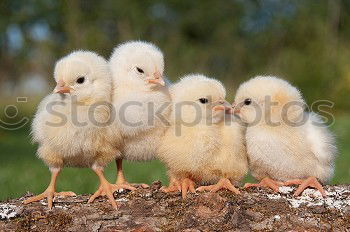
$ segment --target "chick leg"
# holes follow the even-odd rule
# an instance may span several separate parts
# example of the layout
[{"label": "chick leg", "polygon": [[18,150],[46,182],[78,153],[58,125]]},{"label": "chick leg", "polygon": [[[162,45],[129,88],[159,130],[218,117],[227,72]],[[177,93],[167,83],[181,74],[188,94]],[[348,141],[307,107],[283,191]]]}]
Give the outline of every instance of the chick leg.
[{"label": "chick leg", "polygon": [[193,193],[195,193],[195,182],[188,178],[184,178],[183,180],[182,178],[181,185],[182,198],[184,199],[188,196],[187,195],[188,190]]},{"label": "chick leg", "polygon": [[168,187],[163,186],[161,189],[162,191],[166,193],[179,191],[180,193],[181,191],[181,185],[180,181],[177,180],[177,178],[171,176],[170,178],[170,182]]},{"label": "chick leg", "polygon": [[113,195],[113,192],[121,188],[119,187],[121,186],[114,185],[109,183],[104,176],[103,169],[99,167],[92,167],[93,170],[99,178],[100,184],[100,186],[98,190],[89,198],[88,203],[92,203],[97,197],[102,196],[107,196],[113,208],[117,209],[117,205]]},{"label": "chick leg", "polygon": [[199,192],[205,191],[216,192],[221,189],[226,189],[236,194],[240,194],[240,191],[236,188],[234,186],[229,179],[225,178],[223,178],[219,180],[217,184],[213,185],[205,186],[201,186],[195,190],[201,191]]},{"label": "chick leg", "polygon": [[[136,188],[131,185],[133,184],[129,184],[126,180],[123,173],[122,163],[122,159],[118,159],[116,160],[117,168],[117,178],[116,185],[124,186],[123,188],[133,191],[134,190],[136,190]],[[149,188],[149,185],[145,184],[141,184],[141,187],[144,188]]]},{"label": "chick leg", "polygon": [[56,181],[57,177],[58,176],[61,169],[53,168],[51,170],[50,168],[51,174],[51,179],[49,184],[46,190],[42,193],[36,196],[31,197],[24,201],[23,200],[23,204],[28,204],[32,202],[39,201],[45,198],[47,198],[48,204],[48,208],[51,209],[52,209],[53,202],[53,198],[56,196],[60,196],[64,197],[69,196],[75,196],[77,195],[73,192],[58,192],[60,193],[55,192]]},{"label": "chick leg", "polygon": [[279,192],[279,186],[280,186],[283,184],[279,182],[273,180],[268,177],[264,177],[258,184],[246,183],[244,186],[244,188],[257,187],[262,187],[271,188],[273,191],[278,192]]},{"label": "chick leg", "polygon": [[320,192],[323,197],[326,195],[325,191],[322,186],[315,177],[310,177],[304,180],[299,179],[291,180],[285,182],[284,185],[288,186],[289,185],[299,185],[299,186],[296,191],[295,190],[294,196],[298,196],[308,187],[316,188]]}]

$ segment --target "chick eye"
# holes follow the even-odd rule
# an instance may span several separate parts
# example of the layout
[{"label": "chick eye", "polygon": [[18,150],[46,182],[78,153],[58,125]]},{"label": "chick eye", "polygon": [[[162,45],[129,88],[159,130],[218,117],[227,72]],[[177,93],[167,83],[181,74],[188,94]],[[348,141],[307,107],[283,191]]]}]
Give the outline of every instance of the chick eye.
[{"label": "chick eye", "polygon": [[79,77],[76,81],[76,83],[81,84],[85,82],[85,77]]},{"label": "chick eye", "polygon": [[143,69],[136,67],[137,71],[140,73],[144,73]]},{"label": "chick eye", "polygon": [[200,103],[204,104],[208,103],[208,99],[206,98],[201,98],[199,99]]},{"label": "chick eye", "polygon": [[250,105],[252,101],[250,98],[248,98],[244,100],[244,104],[246,105]]}]

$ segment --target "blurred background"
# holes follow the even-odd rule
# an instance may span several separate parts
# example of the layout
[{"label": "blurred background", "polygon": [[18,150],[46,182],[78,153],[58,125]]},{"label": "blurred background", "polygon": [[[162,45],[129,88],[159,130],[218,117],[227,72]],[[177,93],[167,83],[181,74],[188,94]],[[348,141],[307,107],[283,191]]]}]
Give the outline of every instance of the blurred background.
[{"label": "blurred background", "polygon": [[[55,61],[73,50],[80,49],[91,49],[108,58],[116,44],[129,40],[145,40],[153,42],[161,48],[165,54],[166,74],[173,81],[185,73],[200,72],[223,81],[228,90],[228,100],[232,101],[235,91],[239,83],[259,74],[269,74],[281,76],[300,88],[309,104],[321,99],[334,102],[334,107],[325,109],[334,115],[334,120],[327,121],[338,138],[339,151],[333,184],[350,183],[350,73],[350,0],[228,0],[224,1],[148,0],[143,1],[131,0],[64,0],[0,0],[0,7],[0,196],[0,200],[22,196],[27,190],[39,194],[46,188],[50,177],[48,169],[35,155],[37,146],[30,143],[30,124],[40,99],[54,89],[53,70]],[[65,168],[58,179],[57,191],[71,190],[77,193],[92,193],[98,187],[98,179],[90,169]],[[157,161],[145,163],[126,163],[126,175],[129,181],[150,183],[159,179],[167,184],[166,169]],[[115,177],[115,163],[106,169],[106,176],[112,182]]]}]

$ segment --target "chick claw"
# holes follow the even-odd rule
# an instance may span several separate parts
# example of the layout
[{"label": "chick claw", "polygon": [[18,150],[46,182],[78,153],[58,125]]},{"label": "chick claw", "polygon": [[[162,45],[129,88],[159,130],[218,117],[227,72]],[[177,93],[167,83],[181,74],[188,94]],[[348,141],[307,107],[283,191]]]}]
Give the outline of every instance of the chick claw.
[{"label": "chick claw", "polygon": [[107,196],[112,206],[116,209],[118,208],[113,195],[114,192],[120,189],[127,189],[128,187],[128,186],[123,184],[117,185],[108,183],[105,183],[101,184],[98,190],[89,198],[88,203],[88,204],[93,202],[97,197],[102,196]]},{"label": "chick claw", "polygon": [[148,184],[142,183],[139,185],[144,189],[150,188],[150,186]]},{"label": "chick claw", "polygon": [[244,186],[244,188],[257,187],[264,187],[269,188],[276,192],[279,192],[279,186],[284,185],[280,182],[278,182],[271,179],[267,177],[264,177],[258,184],[246,183]]},{"label": "chick claw", "polygon": [[327,194],[326,193],[322,186],[315,177],[310,177],[304,180],[299,179],[291,180],[285,182],[284,185],[288,186],[291,185],[299,185],[299,186],[293,195],[295,196],[299,196],[307,187],[311,187],[316,189],[320,192],[323,197]]},{"label": "chick claw", "polygon": [[138,184],[130,184],[127,182],[121,185],[123,185],[128,186],[125,188],[132,191],[137,189],[133,186],[136,185],[136,186],[138,185],[142,187],[140,188],[147,189],[151,187],[149,185],[144,183]]},{"label": "chick claw", "polygon": [[[121,189],[126,189],[132,191],[136,190],[138,188],[134,187],[134,184],[131,184],[126,181],[117,181],[116,184],[117,186],[121,186]],[[143,183],[141,184],[137,184],[135,185],[139,185],[144,189],[146,189],[150,187],[149,185]]]},{"label": "chick claw", "polygon": [[53,201],[54,197],[58,196],[63,197],[72,197],[77,195],[75,193],[70,191],[68,192],[55,192],[51,190],[45,190],[44,192],[36,196],[31,197],[26,200],[23,201],[23,204],[28,204],[34,202],[39,201],[45,198],[47,198],[48,203],[48,207],[51,211],[53,205]]},{"label": "chick claw", "polygon": [[172,180],[171,180],[168,187],[163,186],[161,189],[161,191],[166,192],[164,193],[175,192],[177,191],[181,192],[181,184],[178,180],[174,179]]},{"label": "chick claw", "polygon": [[182,198],[185,199],[187,195],[188,189],[191,193],[195,193],[196,192],[195,187],[195,182],[188,178],[184,178],[181,182],[181,186]]},{"label": "chick claw", "polygon": [[205,186],[201,186],[195,190],[201,191],[199,192],[205,191],[216,192],[221,189],[226,189],[236,194],[240,194],[240,191],[236,188],[232,184],[230,180],[226,178],[222,178],[224,179],[220,179],[217,184],[213,185]]}]

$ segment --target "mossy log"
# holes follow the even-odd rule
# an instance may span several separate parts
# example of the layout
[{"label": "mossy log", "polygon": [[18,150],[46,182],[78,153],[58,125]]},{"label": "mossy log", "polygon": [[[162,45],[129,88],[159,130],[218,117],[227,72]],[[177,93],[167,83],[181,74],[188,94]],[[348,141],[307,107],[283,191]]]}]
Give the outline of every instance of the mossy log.
[{"label": "mossy log", "polygon": [[0,231],[350,231],[350,186],[326,186],[327,196],[323,199],[318,192],[312,189],[308,189],[299,197],[293,197],[294,187],[280,187],[281,193],[275,193],[266,189],[241,189],[241,195],[235,195],[227,191],[221,191],[217,193],[203,193],[189,194],[187,199],[183,200],[180,193],[166,194],[160,191],[161,183],[156,181],[149,189],[143,189],[139,187],[135,192],[123,191],[115,193],[115,198],[119,206],[119,210],[113,210],[106,198],[100,198],[91,204],[86,204],[90,195],[80,195],[76,197],[61,198],[55,199],[54,208],[48,211],[46,201],[44,201],[23,205],[22,201],[33,194],[28,193],[21,198],[0,202]]}]

